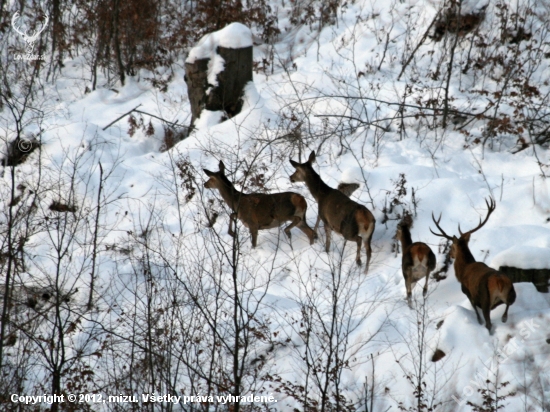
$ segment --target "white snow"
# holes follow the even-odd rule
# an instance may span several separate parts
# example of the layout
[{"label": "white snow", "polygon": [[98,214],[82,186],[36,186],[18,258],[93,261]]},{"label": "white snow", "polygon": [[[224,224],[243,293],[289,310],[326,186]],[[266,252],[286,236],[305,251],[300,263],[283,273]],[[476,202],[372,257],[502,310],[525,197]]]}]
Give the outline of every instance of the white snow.
[{"label": "white snow", "polygon": [[491,266],[497,268],[501,266],[511,266],[523,269],[550,269],[550,247],[538,247],[522,245],[518,245],[505,250],[494,257],[491,262]]},{"label": "white snow", "polygon": [[249,47],[253,45],[252,38],[252,33],[248,27],[240,23],[231,23],[219,31],[207,34],[200,39],[197,45],[190,50],[186,62],[189,63],[193,63],[198,59],[204,59],[211,58],[216,54],[216,50],[218,46],[235,49]]},{"label": "white snow", "polygon": [[[259,276],[273,267],[262,313],[271,320],[270,326],[286,346],[267,355],[270,369],[292,382],[303,382],[303,368],[293,349],[303,351],[301,334],[288,319],[301,317],[299,301],[306,291],[319,294],[319,310],[331,309],[325,299],[332,270],[340,261],[351,291],[365,299],[359,312],[349,314],[349,323],[357,326],[349,338],[359,349],[342,374],[343,386],[355,397],[370,370],[369,355],[375,355],[378,388],[376,410],[397,410],[397,400],[413,406],[414,396],[402,368],[414,369],[418,311],[407,308],[400,256],[393,249],[397,212],[414,211],[413,240],[426,242],[436,254],[439,270],[445,258],[442,239],[433,235],[432,212],[450,236],[475,227],[486,214],[485,198],[494,197],[497,208],[484,227],[472,235],[469,246],[475,258],[497,268],[504,265],[526,268],[550,268],[549,180],[540,177],[542,165],[550,164],[549,148],[537,147],[537,158],[531,148],[512,154],[510,139],[484,147],[474,139],[483,135],[483,124],[474,122],[468,137],[452,127],[428,127],[415,118],[406,119],[402,136],[395,123],[341,125],[345,130],[338,138],[332,131],[331,115],[359,115],[365,120],[396,117],[398,108],[380,103],[401,101],[406,86],[414,90],[408,104],[432,97],[429,90],[441,90],[441,79],[432,81],[429,76],[441,55],[440,46],[427,42],[418,51],[415,71],[409,70],[397,81],[405,49],[418,41],[436,12],[433,1],[421,0],[402,3],[372,0],[351,2],[338,14],[338,24],[323,29],[317,43],[314,31],[305,26],[283,35],[274,47],[278,59],[273,73],[256,73],[245,91],[243,110],[235,117],[219,124],[224,113],[204,111],[196,123],[196,131],[168,152],[159,152],[164,134],[161,122],[143,115],[145,123],[151,122],[156,132],[150,137],[141,130],[129,137],[126,117],[104,131],[105,126],[134,107],[184,125],[191,115],[181,68],[176,70],[167,92],[160,92],[139,79],[152,74],[144,71],[115,88],[100,88],[86,95],[78,68],[66,63],[59,80],[44,95],[58,110],[44,121],[43,151],[45,167],[62,181],[78,163],[76,193],[83,206],[94,212],[99,182],[98,162],[111,174],[103,186],[111,200],[105,212],[102,244],[138,248],[126,234],[142,232],[150,223],[158,232],[158,247],[168,249],[167,258],[186,276],[188,269],[177,260],[217,255],[212,233],[230,245],[228,209],[218,205],[219,193],[202,188],[207,178],[201,168],[217,170],[219,160],[224,160],[230,180],[239,181],[251,166],[258,167],[270,192],[293,190],[304,195],[308,203],[307,220],[312,227],[317,216],[317,204],[303,183],[291,184],[289,176],[294,170],[287,159],[305,161],[311,149],[317,151],[315,169],[332,188],[342,181],[361,184],[351,198],[368,207],[376,218],[371,269],[366,277],[354,266],[355,247],[334,232],[330,253],[325,253],[323,228],[319,229],[319,240],[311,246],[302,231],[292,229],[292,248],[281,228],[259,231],[258,247],[252,251],[247,230],[239,223],[244,240],[239,254],[255,271],[242,273],[244,286],[251,273]],[[472,408],[459,400],[481,402],[473,377],[495,365],[510,388],[517,389],[525,379],[550,382],[549,336],[550,298],[528,283],[515,284],[518,300],[510,307],[508,322],[502,323],[503,305],[491,312],[494,334],[478,323],[469,301],[462,291],[451,264],[445,279],[429,281],[429,295],[424,302],[419,284],[413,291],[415,307],[427,309],[426,342],[428,357],[438,348],[447,353],[443,361],[427,364],[428,374],[444,387],[439,395],[448,411],[468,412]],[[225,62],[215,52],[218,46],[236,48],[252,46],[252,31],[238,22],[203,37],[188,55],[186,63],[210,57],[208,81],[213,85]],[[129,258],[102,250],[99,274],[104,285],[121,284],[120,307],[134,309],[129,278],[133,268]],[[453,106],[468,110],[484,98],[469,93],[477,87],[498,87],[491,77],[480,79],[468,74],[453,86]],[[186,202],[173,161],[180,156],[190,160],[197,194]],[[44,273],[48,272],[49,238],[40,232],[30,240],[36,246],[35,261]],[[405,175],[407,192],[388,221],[382,224],[383,210],[395,196],[400,173]],[[30,188],[37,183],[35,155],[17,171]],[[524,398],[520,392],[506,400],[506,411],[522,410]],[[533,81],[542,88],[550,67],[545,63],[533,73]],[[205,207],[217,208],[219,217],[212,229],[205,226]],[[457,51],[465,59],[469,44],[458,42]],[[10,187],[10,174],[3,170],[1,187]],[[489,2],[469,1],[465,5],[471,10]],[[280,411],[290,401],[281,394]],[[540,390],[550,399],[550,384]],[[374,340],[368,341],[378,327],[383,328]],[[228,268],[216,268],[229,279]],[[42,199],[44,210],[53,195]],[[256,48],[255,59],[265,56]],[[166,297],[165,289],[159,288],[163,301]],[[384,396],[384,384],[392,395]],[[282,9],[281,21],[289,18]],[[84,280],[80,290],[88,290]],[[292,131],[301,130],[299,139]],[[377,303],[368,311],[370,301]]]}]

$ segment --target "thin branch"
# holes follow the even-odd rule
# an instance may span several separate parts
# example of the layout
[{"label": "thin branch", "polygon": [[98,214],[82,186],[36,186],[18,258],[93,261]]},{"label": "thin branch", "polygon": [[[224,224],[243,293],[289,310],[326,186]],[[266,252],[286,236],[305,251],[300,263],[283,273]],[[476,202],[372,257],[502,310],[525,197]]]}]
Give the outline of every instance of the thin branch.
[{"label": "thin branch", "polygon": [[399,82],[400,78],[412,60],[414,56],[420,47],[424,42],[428,36],[430,31],[432,27],[436,21],[441,11],[440,9],[430,24],[422,37],[420,41],[415,48],[411,53],[411,54],[407,60],[402,67],[402,68],[397,78]]},{"label": "thin branch", "polygon": [[139,107],[142,105],[140,103],[139,105],[132,109],[126,113],[122,115],[110,123],[102,129],[104,131],[111,126],[120,120],[124,117],[128,115],[134,111]]}]

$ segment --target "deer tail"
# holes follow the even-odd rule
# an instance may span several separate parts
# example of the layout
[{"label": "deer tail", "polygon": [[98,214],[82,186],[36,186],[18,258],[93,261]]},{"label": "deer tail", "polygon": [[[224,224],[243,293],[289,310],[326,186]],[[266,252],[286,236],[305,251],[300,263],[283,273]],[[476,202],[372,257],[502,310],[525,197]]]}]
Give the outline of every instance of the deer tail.
[{"label": "deer tail", "polygon": [[362,207],[357,210],[356,215],[356,220],[358,227],[359,235],[365,240],[370,239],[374,231],[375,225],[375,220],[371,212],[369,212],[367,208]]}]

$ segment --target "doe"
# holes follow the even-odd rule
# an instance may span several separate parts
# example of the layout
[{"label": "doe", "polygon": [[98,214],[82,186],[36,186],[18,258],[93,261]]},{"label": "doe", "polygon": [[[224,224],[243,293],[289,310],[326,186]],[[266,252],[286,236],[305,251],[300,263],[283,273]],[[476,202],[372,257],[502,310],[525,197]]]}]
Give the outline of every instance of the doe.
[{"label": "doe", "polygon": [[375,226],[375,220],[373,215],[366,207],[355,202],[339,190],[329,187],[313,169],[312,164],[315,160],[315,152],[312,151],[307,162],[299,163],[290,159],[290,163],[297,170],[290,177],[291,182],[304,182],[318,203],[318,215],[324,224],[326,236],[326,252],[329,253],[332,229],[348,240],[357,242],[356,264],[361,265],[361,244],[364,243],[367,255],[367,262],[365,268],[367,274],[371,258],[371,240]]},{"label": "doe", "polygon": [[407,296],[407,300],[410,307],[412,307],[411,297],[413,289],[417,282],[424,278],[426,279],[423,289],[423,296],[425,297],[427,293],[429,274],[435,269],[436,263],[436,258],[433,252],[429,246],[422,242],[412,242],[410,230],[412,226],[412,218],[410,214],[405,214],[401,221],[397,224],[396,238],[401,242],[402,248],[402,270],[405,281]]},{"label": "doe", "polygon": [[228,233],[234,237],[235,233],[233,226],[237,218],[249,229],[252,240],[252,247],[256,248],[258,231],[277,227],[287,221],[292,221],[283,231],[291,239],[290,229],[296,226],[307,235],[311,245],[317,237],[316,233],[308,226],[305,219],[307,208],[307,204],[305,198],[299,194],[293,192],[271,193],[273,194],[254,193],[246,194],[238,191],[225,175],[225,164],[220,160],[218,173],[203,169],[209,180],[204,184],[205,188],[218,190],[225,202],[233,212],[230,216]]}]

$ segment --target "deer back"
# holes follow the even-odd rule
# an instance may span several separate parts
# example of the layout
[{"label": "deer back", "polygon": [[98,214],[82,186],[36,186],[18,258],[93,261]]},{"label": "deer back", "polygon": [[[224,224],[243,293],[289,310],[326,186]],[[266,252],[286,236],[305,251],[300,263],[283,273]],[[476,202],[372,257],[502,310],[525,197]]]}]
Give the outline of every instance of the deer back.
[{"label": "deer back", "polygon": [[436,259],[434,254],[429,246],[424,243],[420,242],[415,242],[406,249],[403,254],[403,258],[407,257],[413,265],[420,264],[425,267],[430,271],[434,270],[436,263]]},{"label": "deer back", "polygon": [[358,204],[338,190],[333,189],[326,194],[326,196],[319,197],[319,212],[323,220],[331,226],[331,228],[340,233],[346,237],[350,237],[356,235],[359,229],[358,223],[356,218],[358,213],[367,208]]},{"label": "deer back", "polygon": [[317,201],[319,209],[319,215],[323,222],[337,232],[343,235],[345,239],[354,240],[359,234],[370,239],[374,228],[374,217],[370,211],[365,207],[355,202],[339,190],[332,188],[325,183],[317,172],[313,169],[312,164],[315,160],[316,156],[314,151],[312,151],[307,162],[303,163],[299,163],[290,159],[290,163],[297,170],[290,177],[291,182],[305,182],[310,192]]},{"label": "deer back", "polygon": [[281,193],[266,194],[260,193],[254,193],[243,195],[237,209],[238,218],[248,226],[252,225],[256,225],[260,228],[266,228],[275,227],[295,215],[302,217],[307,209],[307,204],[303,196],[293,192],[283,192]]},{"label": "deer back", "polygon": [[516,296],[513,284],[509,277],[502,273],[492,268],[481,262],[475,262],[466,266],[462,277],[461,284],[468,289],[474,302],[481,307],[488,306],[491,310],[503,303],[512,304],[515,300]]}]

